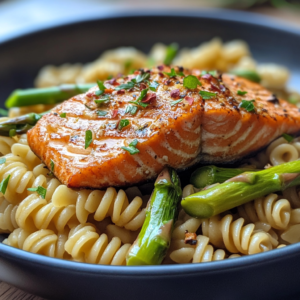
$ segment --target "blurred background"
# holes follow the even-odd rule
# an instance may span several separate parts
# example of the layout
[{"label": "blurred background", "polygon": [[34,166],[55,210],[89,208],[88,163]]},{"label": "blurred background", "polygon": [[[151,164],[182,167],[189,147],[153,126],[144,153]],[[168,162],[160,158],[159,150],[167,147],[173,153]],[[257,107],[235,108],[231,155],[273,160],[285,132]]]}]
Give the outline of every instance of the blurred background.
[{"label": "blurred background", "polygon": [[300,0],[202,0],[102,0],[0,0],[0,37],[12,34],[19,30],[25,30],[37,26],[46,25],[55,21],[63,21],[67,19],[78,18],[88,15],[93,16],[107,14],[117,10],[125,10],[130,11],[139,9],[144,10],[148,9],[155,10],[160,10],[163,8],[182,11],[187,10],[203,9],[222,8],[242,10],[263,14],[276,18],[280,21],[296,26],[300,29]]}]

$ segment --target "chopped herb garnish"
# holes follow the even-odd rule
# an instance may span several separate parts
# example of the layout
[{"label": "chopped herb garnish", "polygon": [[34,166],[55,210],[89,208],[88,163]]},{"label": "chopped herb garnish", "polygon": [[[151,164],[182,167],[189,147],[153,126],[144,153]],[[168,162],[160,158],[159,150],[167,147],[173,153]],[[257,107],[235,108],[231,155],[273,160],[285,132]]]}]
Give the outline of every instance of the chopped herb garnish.
[{"label": "chopped herb garnish", "polygon": [[183,80],[183,85],[184,87],[189,89],[193,89],[197,88],[198,85],[201,85],[201,83],[196,76],[192,75],[190,75],[186,76]]},{"label": "chopped herb garnish", "polygon": [[156,81],[152,81],[154,82],[151,82],[150,87],[149,85],[150,90],[155,91],[156,91],[156,90],[159,85],[160,84]]},{"label": "chopped herb garnish", "polygon": [[242,96],[248,93],[247,91],[242,91],[238,90],[237,93],[237,94]]},{"label": "chopped herb garnish", "polygon": [[162,72],[165,74],[169,76],[170,78],[175,77],[178,75],[175,71],[173,67],[171,70],[171,72],[167,73],[169,72]]},{"label": "chopped herb garnish", "polygon": [[125,113],[131,113],[129,114],[133,115],[137,112],[138,108],[137,106],[132,105],[128,105],[126,108]]},{"label": "chopped herb garnish", "polygon": [[87,149],[92,142],[92,132],[91,130],[87,130],[85,133],[85,149]]},{"label": "chopped herb garnish", "polygon": [[95,103],[100,106],[100,105],[105,104],[106,104],[110,101],[110,97],[109,95],[105,95],[99,99],[94,100]]},{"label": "chopped herb garnish", "polygon": [[62,118],[66,118],[66,113],[61,113],[60,116]]},{"label": "chopped herb garnish", "polygon": [[146,97],[148,90],[148,88],[142,90],[140,95],[137,100],[140,101],[138,100],[142,100]]},{"label": "chopped herb garnish", "polygon": [[8,116],[8,111],[2,108],[0,108],[0,115],[4,116]]},{"label": "chopped herb garnish", "polygon": [[6,158],[5,157],[1,157],[0,160],[0,164],[4,164],[6,162]]},{"label": "chopped herb garnish", "polygon": [[210,92],[206,91],[200,91],[199,93],[202,97],[203,99],[208,100],[206,99],[211,99],[212,97],[216,97],[217,93]]},{"label": "chopped herb garnish", "polygon": [[86,108],[91,109],[89,110],[93,109],[86,104],[84,104]]},{"label": "chopped herb garnish", "polygon": [[43,198],[41,199],[45,199],[47,191],[47,189],[41,186],[39,186],[34,188],[30,188],[26,189],[29,191],[36,192]]},{"label": "chopped herb garnish", "polygon": [[146,72],[145,73],[139,74],[134,78],[131,80],[135,83],[140,83],[144,81],[149,79],[150,77],[150,73]]},{"label": "chopped herb garnish", "polygon": [[122,129],[130,124],[129,120],[125,119],[121,119],[123,120],[120,120],[118,127],[119,130],[123,130]]},{"label": "chopped herb garnish", "polygon": [[50,163],[51,171],[52,173],[54,170],[55,164],[53,160],[51,159]]},{"label": "chopped herb garnish", "polygon": [[4,195],[6,191],[9,180],[11,175],[7,175],[9,176],[7,178],[2,180],[0,184],[0,192]]},{"label": "chopped herb garnish", "polygon": [[174,106],[179,103],[183,101],[184,99],[183,98],[175,101],[173,101],[169,104],[172,106]]},{"label": "chopped herb garnish", "polygon": [[115,90],[119,91],[118,90],[126,89],[124,90],[132,89],[134,87],[135,83],[132,81],[130,81],[124,84],[122,84],[116,87]]},{"label": "chopped herb garnish", "polygon": [[288,134],[285,134],[285,133],[281,136],[289,143],[293,141],[294,137]]},{"label": "chopped herb garnish", "polygon": [[129,145],[128,147],[120,147],[124,150],[128,152],[132,155],[133,155],[140,152],[136,147],[138,143],[138,140],[136,139],[134,139]]},{"label": "chopped herb garnish", "polygon": [[166,65],[170,65],[175,57],[178,51],[178,45],[177,43],[173,43],[169,45],[166,50],[166,55],[164,60],[164,64]]},{"label": "chopped herb garnish", "polygon": [[99,116],[105,116],[109,113],[106,111],[99,110],[96,112],[98,115]]},{"label": "chopped herb garnish", "polygon": [[99,90],[95,92],[95,95],[99,95],[98,96],[104,93],[106,88],[105,87],[102,81],[97,80],[97,83]]},{"label": "chopped herb garnish", "polygon": [[203,70],[202,72],[201,70],[201,75],[204,75],[209,74],[215,77],[217,76],[217,71],[215,70],[209,71]]},{"label": "chopped herb garnish", "polygon": [[139,106],[140,106],[144,108],[146,108],[149,104],[141,102],[142,101],[135,100],[137,101],[130,101],[128,102]]},{"label": "chopped herb garnish", "polygon": [[10,129],[9,132],[9,137],[11,137],[16,136],[17,132],[16,134],[16,129]]},{"label": "chopped herb garnish", "polygon": [[242,100],[241,105],[240,103],[240,107],[244,108],[249,112],[253,111],[255,110],[255,106],[254,106],[253,102],[255,102],[255,100],[249,100],[251,101],[246,100]]}]

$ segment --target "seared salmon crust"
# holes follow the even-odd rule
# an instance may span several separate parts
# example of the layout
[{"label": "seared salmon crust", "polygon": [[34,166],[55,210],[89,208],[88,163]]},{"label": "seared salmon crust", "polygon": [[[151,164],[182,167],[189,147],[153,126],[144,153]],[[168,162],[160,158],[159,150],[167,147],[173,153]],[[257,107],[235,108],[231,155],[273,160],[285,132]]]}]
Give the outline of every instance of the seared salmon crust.
[{"label": "seared salmon crust", "polygon": [[[120,186],[131,185],[155,178],[166,164],[176,169],[183,169],[198,162],[223,163],[237,160],[265,146],[283,133],[294,134],[300,130],[300,115],[296,106],[277,98],[260,85],[232,75],[225,74],[211,75],[202,73],[198,70],[189,71],[179,67],[173,68],[160,66],[151,70],[140,70],[131,75],[105,81],[104,86],[100,83],[85,94],[78,95],[64,102],[42,117],[34,128],[28,132],[28,141],[31,148],[51,170],[54,162],[53,172],[61,182],[72,188],[104,188],[110,186]],[[183,83],[185,76],[191,74],[199,80],[197,87],[190,89]]]}]

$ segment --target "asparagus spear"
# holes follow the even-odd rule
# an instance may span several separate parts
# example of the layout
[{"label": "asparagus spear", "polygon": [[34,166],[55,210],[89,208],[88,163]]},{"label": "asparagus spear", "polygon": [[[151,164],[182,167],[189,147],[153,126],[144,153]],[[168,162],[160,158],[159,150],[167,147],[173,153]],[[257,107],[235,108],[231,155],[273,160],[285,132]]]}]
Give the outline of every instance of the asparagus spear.
[{"label": "asparagus spear", "polygon": [[236,176],[228,180],[223,183],[191,195],[183,199],[181,203],[184,210],[191,216],[199,218],[208,218],[235,207],[273,192],[280,191],[295,185],[300,184],[300,160],[295,161],[272,167],[268,169],[256,172],[246,172]]},{"label": "asparagus spear", "polygon": [[0,136],[13,136],[17,134],[20,134],[25,133],[34,126],[37,122],[44,114],[48,113],[48,111],[40,114],[32,113],[30,113],[19,117],[13,118],[3,122],[0,122]]},{"label": "asparagus spear", "polygon": [[42,88],[34,88],[22,90],[19,89],[14,91],[5,102],[5,106],[8,108],[26,106],[38,104],[55,104],[63,101],[69,98],[78,94],[83,93],[87,91],[96,84],[64,84],[64,85]]},{"label": "asparagus spear", "polygon": [[153,191],[147,206],[146,218],[140,233],[127,254],[127,265],[157,265],[161,263],[166,253],[169,246],[174,223],[176,221],[178,213],[178,205],[182,195],[179,178],[174,170],[170,168],[166,168],[161,172],[156,181],[154,191]]},{"label": "asparagus spear", "polygon": [[238,175],[243,173],[247,171],[259,171],[257,170],[250,169],[244,168],[222,168],[211,165],[209,166],[205,166],[198,169],[194,171],[191,175],[190,182],[194,187],[199,188],[203,188],[209,185],[211,185],[217,183],[222,183],[227,180]]}]

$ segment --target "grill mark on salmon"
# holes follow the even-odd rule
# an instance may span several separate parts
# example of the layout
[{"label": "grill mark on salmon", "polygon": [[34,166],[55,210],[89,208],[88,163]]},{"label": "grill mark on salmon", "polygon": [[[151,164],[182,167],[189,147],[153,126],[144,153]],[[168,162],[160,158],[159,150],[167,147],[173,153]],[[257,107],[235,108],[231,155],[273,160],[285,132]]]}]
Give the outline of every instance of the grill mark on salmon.
[{"label": "grill mark on salmon", "polygon": [[[33,151],[49,166],[52,159],[55,164],[54,173],[64,184],[74,188],[104,188],[110,186],[120,186],[131,185],[155,178],[166,164],[177,169],[183,169],[200,162],[209,163],[227,163],[238,160],[266,146],[273,140],[284,133],[295,134],[300,131],[300,117],[297,107],[280,99],[277,103],[267,101],[273,97],[272,93],[260,86],[245,79],[225,74],[217,78],[212,76],[201,76],[199,70],[184,70],[185,75],[194,74],[202,83],[195,89],[188,89],[183,86],[183,76],[178,75],[171,78],[160,70],[155,69],[146,71],[140,70],[131,75],[119,78],[112,86],[107,80],[104,84],[106,88],[104,94],[111,99],[107,103],[97,107],[96,101],[103,96],[96,96],[99,90],[96,85],[88,93],[76,96],[62,103],[40,119],[36,126],[28,132],[28,142]],[[142,85],[137,83],[129,89],[118,92],[115,88],[136,79],[138,75],[148,77]],[[126,112],[131,101],[150,101],[145,108],[138,104],[136,115]],[[131,155],[121,148],[129,145],[134,139],[138,140],[137,148],[139,153]],[[141,98],[141,91],[154,81],[160,83],[156,91],[147,90],[149,97]],[[242,100],[253,100],[254,100],[255,111],[249,112],[240,106]],[[93,140],[89,147],[85,150],[85,134],[86,130],[92,130]],[[214,92],[217,96],[204,100],[198,91]],[[122,129],[118,129],[119,121],[126,118],[130,124]],[[247,95],[241,96],[237,95],[238,90],[247,91]],[[104,117],[97,114],[97,110],[103,110],[107,113]],[[60,113],[66,113],[66,118],[59,117]],[[165,73],[172,70],[168,67],[164,67]],[[182,99],[178,104],[172,102]],[[179,73],[179,67],[174,69]],[[187,96],[189,101],[184,100]]]}]

